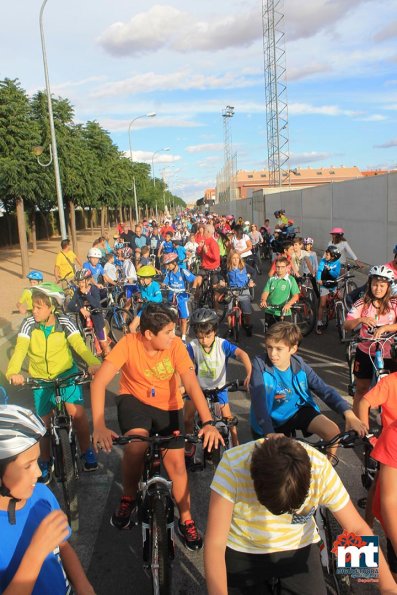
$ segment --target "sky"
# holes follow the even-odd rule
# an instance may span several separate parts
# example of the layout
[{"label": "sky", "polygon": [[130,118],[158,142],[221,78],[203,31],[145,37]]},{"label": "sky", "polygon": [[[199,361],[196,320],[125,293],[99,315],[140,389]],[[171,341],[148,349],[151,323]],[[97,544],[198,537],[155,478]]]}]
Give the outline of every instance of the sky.
[{"label": "sky", "polygon": [[[229,121],[233,150],[237,155],[237,169],[267,169],[266,115],[262,18],[262,0],[172,0],[155,2],[139,0],[47,0],[43,19],[51,90],[54,95],[69,98],[75,110],[75,122],[98,121],[110,134],[115,144],[129,156],[129,123],[136,118],[131,127],[132,158],[153,165],[155,176],[165,178],[170,190],[189,203],[203,196],[204,190],[215,186],[217,174],[224,164],[224,132],[222,112],[227,105],[234,106],[235,114]],[[362,169],[397,169],[397,1],[391,0],[284,0],[284,19],[287,77],[290,167],[358,166]],[[41,0],[1,1],[0,78],[18,79],[29,95],[45,87],[39,23]]]}]

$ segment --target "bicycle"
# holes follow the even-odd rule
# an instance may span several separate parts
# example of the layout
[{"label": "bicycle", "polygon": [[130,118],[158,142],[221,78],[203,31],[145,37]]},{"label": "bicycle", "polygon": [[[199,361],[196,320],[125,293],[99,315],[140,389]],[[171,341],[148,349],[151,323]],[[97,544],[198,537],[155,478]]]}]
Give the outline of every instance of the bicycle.
[{"label": "bicycle", "polygon": [[54,467],[54,474],[57,480],[61,483],[65,509],[69,523],[73,531],[79,531],[79,513],[77,487],[77,481],[79,477],[79,451],[71,416],[66,411],[65,402],[61,393],[62,388],[72,385],[82,385],[90,382],[91,378],[86,372],[77,372],[64,377],[59,377],[51,380],[34,378],[26,378],[25,384],[33,388],[41,389],[50,387],[54,387],[56,404],[52,413],[48,430]]},{"label": "bicycle", "polygon": [[201,308],[208,308],[216,311],[220,324],[224,319],[226,314],[227,308],[226,304],[218,301],[216,295],[216,291],[213,286],[214,282],[213,276],[219,272],[219,268],[214,270],[208,270],[204,271],[202,283],[200,287],[197,303],[194,309]]},{"label": "bicycle", "polygon": [[240,305],[239,298],[245,292],[251,288],[247,286],[241,288],[228,286],[223,288],[224,294],[224,302],[229,305],[229,310],[227,316],[229,329],[231,332],[231,337],[236,343],[238,342],[243,321],[243,313]]},{"label": "bicycle", "polygon": [[259,275],[263,274],[262,273],[262,268],[260,262],[260,244],[256,244],[251,247],[252,254],[244,259],[246,263],[252,267],[256,272]]},{"label": "bicycle", "polygon": [[[209,460],[216,469],[225,451],[229,449],[232,445],[231,428],[238,426],[238,419],[236,416],[228,417],[224,417],[222,413],[222,408],[218,396],[223,390],[230,389],[231,391],[236,391],[244,385],[243,380],[235,380],[229,382],[222,386],[212,389],[203,389],[203,393],[205,397],[213,420],[217,429],[221,435],[224,441],[224,446],[219,442],[218,447],[211,450],[211,452],[205,452],[202,457],[200,453],[195,452],[193,455],[193,464],[189,466],[190,471],[203,470],[206,466],[206,461]],[[200,419],[196,411],[194,418],[194,426],[193,435],[196,436],[202,427]]]},{"label": "bicycle", "polygon": [[116,304],[111,304],[106,308],[105,313],[106,311],[105,318],[109,324],[109,334],[112,340],[116,343],[127,334],[129,333],[129,326],[133,320],[134,315],[130,310],[122,308]]},{"label": "bicycle", "polygon": [[144,567],[150,571],[153,595],[171,595],[172,591],[171,568],[171,563],[174,558],[174,503],[172,497],[172,482],[161,475],[162,450],[167,448],[167,444],[172,440],[178,439],[195,444],[199,441],[198,437],[181,435],[178,431],[169,436],[160,436],[156,434],[152,436],[131,435],[118,437],[113,439],[113,444],[124,445],[134,441],[147,442],[148,446],[144,459],[144,469],[139,482],[135,508],[132,514],[132,521],[134,525],[141,525],[143,542],[143,557]]},{"label": "bicycle", "polygon": [[[300,298],[299,301],[292,305],[290,309],[291,311],[291,322],[298,326],[303,336],[307,336],[313,329],[315,324],[315,313],[309,300],[305,298]],[[278,315],[271,312],[264,313],[274,317],[274,322],[283,321],[284,319],[284,315]],[[276,306],[267,305],[265,310],[282,311],[284,304]],[[269,322],[265,316],[264,325],[264,332],[266,333],[269,327]]]},{"label": "bicycle", "polygon": [[323,327],[325,331],[328,326],[329,320],[335,319],[339,338],[342,343],[346,337],[346,332],[344,328],[345,314],[346,310],[343,299],[348,294],[342,294],[340,288],[336,286],[337,280],[333,281],[323,281],[323,287],[333,289],[336,291],[331,291],[326,295],[327,299],[325,307],[323,310]]},{"label": "bicycle", "polygon": [[90,315],[85,318],[81,314],[80,312],[72,313],[68,313],[68,317],[74,314],[74,319],[88,349],[97,357],[102,357],[103,354],[100,342],[96,335],[92,318],[91,319],[91,314],[104,313],[104,331],[107,342],[110,343],[109,338],[110,325],[106,317],[106,309],[100,308],[91,308],[87,303],[84,307],[88,310]]},{"label": "bicycle", "polygon": [[360,267],[356,265],[346,264],[345,267],[346,271],[336,279],[337,283],[337,290],[340,298],[346,311],[350,309],[347,301],[348,294],[357,289],[357,284],[352,280],[355,276],[350,271],[354,270],[358,270]]},{"label": "bicycle", "polygon": [[[346,595],[351,593],[350,580],[349,576],[337,573],[337,568],[336,555],[332,556],[330,555],[337,537],[343,533],[342,529],[330,511],[323,506],[319,506],[316,511],[315,518],[320,537],[320,556],[328,595]],[[299,437],[299,441],[308,444],[321,452],[322,454],[329,455],[329,449],[336,445],[342,448],[353,448],[355,443],[359,438],[358,434],[354,431],[349,431],[338,434],[328,441],[322,440],[316,442],[312,442]],[[332,463],[335,467],[340,460],[333,454],[331,454]]]},{"label": "bicycle", "polygon": [[357,347],[360,342],[368,342],[375,343],[375,353],[374,358],[371,358],[373,364],[374,372],[372,386],[373,386],[385,376],[389,374],[389,371],[384,368],[383,351],[385,343],[390,342],[391,338],[395,346],[397,342],[397,333],[388,333],[386,336],[375,339],[369,337],[364,338],[357,335],[343,341],[347,345],[346,352],[346,356],[348,367],[349,382],[348,383],[348,393],[351,397],[355,395],[355,388],[354,365]]}]

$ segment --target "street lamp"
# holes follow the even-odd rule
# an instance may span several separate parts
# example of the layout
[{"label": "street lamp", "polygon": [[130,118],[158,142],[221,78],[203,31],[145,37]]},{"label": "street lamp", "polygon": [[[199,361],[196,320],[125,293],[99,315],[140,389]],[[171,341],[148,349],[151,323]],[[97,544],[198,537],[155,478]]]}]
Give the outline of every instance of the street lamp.
[{"label": "street lamp", "polygon": [[161,152],[163,152],[170,151],[170,147],[165,147],[156,151],[152,154],[152,175],[153,185],[155,188],[155,184],[154,167],[154,157]]},{"label": "street lamp", "polygon": [[54,169],[58,207],[60,227],[61,235],[62,239],[67,239],[67,234],[65,220],[63,200],[58,158],[56,137],[55,132],[52,104],[50,85],[47,62],[43,24],[43,13],[47,0],[44,0],[40,10],[40,15],[39,19],[40,25],[41,43],[42,49],[44,70],[47,96],[50,127],[52,154],[52,160],[54,164]]},{"label": "street lamp", "polygon": [[[129,124],[128,130],[129,140],[130,161],[133,162],[132,152],[131,135],[131,128],[134,122],[139,119],[142,118],[147,118],[145,117],[151,118],[156,116],[156,112],[149,112],[149,113],[138,116],[131,120]],[[139,218],[136,193],[135,178],[133,178],[134,199],[135,205],[135,213],[136,223],[138,223]]]}]

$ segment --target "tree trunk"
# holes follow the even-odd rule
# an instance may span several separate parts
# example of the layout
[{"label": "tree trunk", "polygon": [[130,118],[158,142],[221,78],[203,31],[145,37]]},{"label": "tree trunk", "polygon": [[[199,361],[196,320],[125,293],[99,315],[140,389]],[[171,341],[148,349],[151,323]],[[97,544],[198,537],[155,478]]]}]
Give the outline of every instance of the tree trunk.
[{"label": "tree trunk", "polygon": [[91,233],[93,236],[94,226],[94,216],[93,209],[90,209],[90,219]]},{"label": "tree trunk", "polygon": [[21,253],[22,277],[25,278],[29,271],[28,244],[27,245],[26,226],[24,208],[24,203],[22,198],[16,198],[16,209],[18,228],[19,241],[20,245]]},{"label": "tree trunk", "polygon": [[43,221],[44,228],[45,232],[45,236],[46,240],[49,240],[50,238],[49,228],[48,224],[48,220],[44,213],[40,211],[40,215]]},{"label": "tree trunk", "polygon": [[105,232],[106,218],[106,206],[102,206],[101,209],[101,225],[100,223],[101,231],[101,236],[103,236]]},{"label": "tree trunk", "polygon": [[76,222],[75,205],[73,200],[69,200],[68,203],[69,211],[69,215],[70,237],[72,242],[73,250],[77,255],[78,253],[78,248],[76,228]]},{"label": "tree trunk", "polygon": [[8,236],[8,244],[11,248],[13,241],[12,224],[11,217],[9,213],[6,213],[6,217]]},{"label": "tree trunk", "polygon": [[34,208],[30,211],[30,226],[32,249],[34,253],[37,249],[37,240],[36,219],[36,212]]}]

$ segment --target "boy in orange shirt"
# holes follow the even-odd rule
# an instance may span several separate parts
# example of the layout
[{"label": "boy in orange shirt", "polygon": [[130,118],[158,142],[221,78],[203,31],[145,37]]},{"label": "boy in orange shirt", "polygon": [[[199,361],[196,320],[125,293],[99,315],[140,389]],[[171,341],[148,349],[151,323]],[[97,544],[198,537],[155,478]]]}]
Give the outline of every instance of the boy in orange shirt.
[{"label": "boy in orange shirt", "polygon": [[[183,402],[179,387],[181,381],[194,404],[203,423],[202,431],[203,445],[211,448],[223,440],[214,426],[210,412],[194,371],[194,366],[182,341],[175,336],[176,315],[167,305],[149,303],[142,314],[140,322],[140,333],[126,335],[106,358],[91,385],[91,397],[93,421],[93,440],[95,448],[102,448],[108,453],[112,448],[112,438],[118,435],[106,427],[104,418],[105,388],[120,370],[119,394],[116,400],[120,427],[123,435],[138,434],[145,436],[155,433],[167,436],[178,430],[183,433]],[[180,514],[178,527],[186,547],[192,551],[202,548],[202,538],[190,514],[190,496],[184,456],[184,443],[170,441],[163,463],[168,474],[173,483],[173,495]],[[132,442],[125,446],[122,465],[123,493],[119,507],[112,516],[111,524],[120,529],[129,528],[131,515],[135,507],[135,499],[144,456],[147,446],[144,442]]]}]

